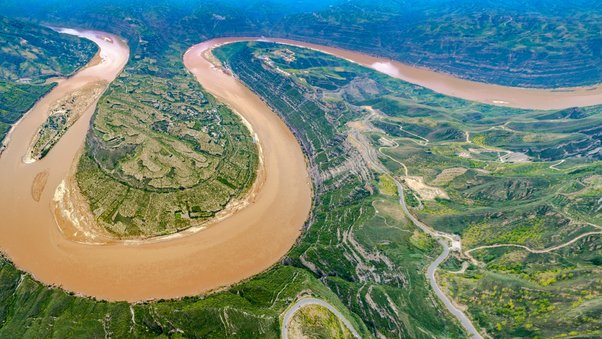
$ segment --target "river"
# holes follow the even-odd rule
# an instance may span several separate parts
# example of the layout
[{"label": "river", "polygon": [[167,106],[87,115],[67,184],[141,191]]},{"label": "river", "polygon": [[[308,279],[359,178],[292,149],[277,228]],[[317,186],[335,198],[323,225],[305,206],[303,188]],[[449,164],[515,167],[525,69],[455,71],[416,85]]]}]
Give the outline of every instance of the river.
[{"label": "river", "polygon": [[[195,295],[235,283],[265,270],[282,258],[295,243],[310,212],[312,191],[304,156],[296,139],[278,115],[233,76],[221,70],[208,52],[215,47],[225,43],[259,38],[231,38],[210,40],[191,47],[184,56],[184,64],[206,90],[231,107],[247,121],[260,146],[262,165],[250,204],[201,231],[143,241],[107,241],[97,244],[75,241],[57,227],[51,207],[56,188],[68,177],[81,150],[95,105],[89,109],[69,130],[44,159],[29,164],[23,161],[32,138],[47,116],[48,107],[66,94],[89,83],[101,80],[110,82],[121,72],[129,57],[127,45],[118,37],[102,32],[70,30],[66,33],[83,36],[97,43],[101,49],[102,62],[92,64],[63,81],[36,104],[12,130],[7,148],[0,158],[0,204],[3,210],[3,220],[0,224],[0,248],[17,266],[47,284],[60,286],[67,290],[101,299],[134,301]],[[311,48],[341,57],[445,94],[486,103],[536,109],[592,105],[602,103],[602,90],[598,87],[593,89],[579,88],[564,91],[514,88],[472,82],[351,51],[280,39],[269,40]],[[38,201],[32,196],[32,186],[41,191]]]},{"label": "river", "polygon": [[461,79],[451,75],[409,65],[398,61],[354,51],[333,47],[286,39],[257,37],[234,37],[211,40],[226,43],[241,41],[257,41],[276,42],[289,45],[308,48],[339,57],[363,66],[368,67],[391,76],[432,90],[445,95],[492,105],[528,109],[536,109],[547,110],[589,106],[602,104],[602,84],[591,86],[581,87],[546,89],[539,89],[504,86]]},{"label": "river", "polygon": [[[83,145],[89,122],[95,107],[91,107],[69,130],[43,160],[25,164],[23,160],[33,136],[47,117],[48,107],[61,97],[77,88],[99,80],[112,81],[121,71],[129,57],[128,46],[115,36],[100,32],[79,32],[71,30],[71,34],[81,35],[99,44],[103,61],[82,70],[69,79],[64,80],[33,107],[13,130],[7,147],[0,159],[0,205],[3,211],[3,218],[0,224],[0,248],[18,267],[30,273],[41,282],[100,299],[136,301],[198,294],[235,283],[265,270],[283,257],[296,241],[309,214],[311,203],[311,185],[304,156],[298,143],[283,121],[249,90],[229,75],[213,66],[203,53],[212,44],[201,44],[190,49],[183,59],[186,65],[206,89],[241,114],[250,125],[259,141],[262,157],[262,170],[258,177],[261,182],[250,203],[233,215],[217,222],[201,231],[146,241],[112,241],[95,244],[74,241],[57,227],[51,207],[55,190],[70,173],[72,165]],[[41,172],[46,174],[46,181],[38,202],[32,197],[32,186]]]}]

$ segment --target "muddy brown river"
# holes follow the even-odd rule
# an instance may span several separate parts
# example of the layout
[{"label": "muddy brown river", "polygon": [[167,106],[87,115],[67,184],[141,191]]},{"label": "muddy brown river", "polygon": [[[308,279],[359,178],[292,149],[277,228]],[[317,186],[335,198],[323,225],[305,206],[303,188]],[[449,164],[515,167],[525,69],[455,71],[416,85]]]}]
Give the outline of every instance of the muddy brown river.
[{"label": "muddy brown river", "polygon": [[[192,47],[184,56],[184,64],[194,74],[205,89],[230,106],[247,121],[258,140],[262,156],[262,165],[251,203],[200,231],[142,241],[108,241],[98,244],[76,241],[57,227],[51,207],[56,189],[67,177],[84,143],[85,136],[95,105],[89,108],[42,160],[29,163],[23,161],[32,138],[46,118],[49,107],[64,95],[87,84],[101,80],[111,82],[120,72],[130,56],[127,45],[115,36],[99,31],[68,31],[99,43],[102,62],[94,62],[70,78],[62,81],[49,94],[39,101],[11,131],[7,148],[0,158],[0,205],[2,209],[0,248],[16,265],[44,283],[63,287],[67,290],[101,299],[134,301],[199,294],[235,283],[265,270],[276,262],[294,245],[309,214],[311,205],[311,185],[303,154],[298,143],[283,121],[256,96],[236,79],[216,66],[209,52],[212,48],[228,42],[252,40],[257,38],[232,38],[211,40]],[[561,108],[602,103],[602,89],[579,88],[563,91],[512,88],[472,82],[351,51],[286,40],[270,39],[278,42],[317,49],[381,71],[401,79],[421,85],[442,93],[480,102],[526,108]]]},{"label": "muddy brown river", "polygon": [[272,38],[234,38],[234,40],[256,40],[276,42],[313,49],[330,54],[373,69],[402,80],[425,87],[442,94],[487,104],[517,108],[546,110],[588,106],[602,104],[602,83],[593,86],[547,89],[539,89],[503,86],[461,79],[449,74],[441,73],[408,65],[397,61],[353,51],[332,47],[284,39]]},{"label": "muddy brown river", "polygon": [[[98,32],[85,32],[86,36],[100,45],[103,62],[85,69],[61,83],[37,104],[13,130],[7,147],[0,159],[0,205],[4,211],[0,228],[0,247],[16,265],[44,283],[60,286],[70,291],[103,299],[133,301],[158,298],[168,298],[197,294],[234,283],[267,269],[286,253],[295,242],[309,213],[311,202],[311,185],[302,151],[295,138],[279,117],[245,87],[202,57],[199,47],[193,48],[184,60],[208,90],[216,94],[244,116],[258,137],[263,156],[261,183],[250,204],[233,215],[224,219],[201,231],[183,236],[137,242],[110,242],[99,245],[77,242],[62,233],[54,221],[51,205],[55,189],[68,174],[72,164],[83,144],[93,108],[89,109],[42,160],[27,164],[22,161],[32,137],[46,118],[48,107],[62,96],[76,88],[101,79],[111,81],[118,75],[128,58],[128,47],[116,37]],[[37,203],[31,191],[38,173],[47,173],[43,190]]]}]

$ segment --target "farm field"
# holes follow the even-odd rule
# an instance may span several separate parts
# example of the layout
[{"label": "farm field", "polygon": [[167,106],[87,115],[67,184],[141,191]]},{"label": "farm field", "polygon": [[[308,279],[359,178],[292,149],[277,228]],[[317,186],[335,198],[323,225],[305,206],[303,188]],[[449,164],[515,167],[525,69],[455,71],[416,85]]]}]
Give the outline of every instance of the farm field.
[{"label": "farm field", "polygon": [[[599,135],[595,127],[600,124],[601,110],[599,106],[550,112],[522,110],[483,105],[442,96],[335,58],[306,49],[267,43],[233,43],[217,51],[229,68],[288,119],[306,120],[299,124],[316,124],[301,136],[308,153],[328,160],[323,168],[316,160],[315,173],[343,173],[342,166],[356,180],[366,178],[364,189],[396,194],[387,175],[377,176],[380,163],[410,189],[406,196],[413,214],[435,229],[459,235],[462,240],[462,250],[453,254],[444,264],[438,278],[457,300],[466,306],[468,312],[487,333],[502,335],[559,335],[574,331],[590,336],[600,330],[594,306],[577,318],[569,318],[559,327],[550,326],[550,321],[557,323],[551,312],[580,311],[582,302],[599,299],[599,238],[602,234],[599,217],[600,170]],[[312,134],[322,126],[315,117],[325,115],[329,132],[336,133],[340,152],[357,152],[358,156],[353,162],[337,162],[337,153],[325,153],[319,138]],[[499,244],[514,244],[538,251],[564,244],[574,239],[568,246],[542,253],[531,253],[520,247],[481,247]],[[316,269],[324,264],[324,256],[315,253]],[[571,120],[587,120],[582,131],[579,122],[568,124],[561,122]],[[307,257],[314,253],[315,244],[300,254]],[[486,301],[497,294],[504,303]],[[379,243],[377,249],[384,254],[388,245]],[[529,292],[517,293],[517,286],[524,287]],[[303,105],[290,104],[294,97]],[[464,261],[469,266],[458,274]],[[424,245],[416,233],[415,243]],[[326,191],[328,181],[320,176]],[[275,96],[266,95],[273,92],[282,93]]]},{"label": "farm field", "polygon": [[258,152],[250,132],[236,114],[204,92],[190,76],[180,75],[171,78],[139,74],[130,71],[114,82],[99,104],[87,140],[84,154],[81,158],[75,175],[79,189],[87,199],[98,224],[116,238],[139,238],[170,234],[203,223],[213,217],[230,203],[243,198],[254,182],[258,161]]},{"label": "farm field", "polygon": [[7,0],[0,2],[0,212],[0,337],[229,338],[602,338],[602,54],[602,8],[596,0],[559,1],[426,0],[417,2],[346,0],[257,1],[95,0],[83,1]]},{"label": "farm field", "polygon": [[22,21],[0,16],[0,58],[1,62],[0,75],[0,141],[3,141],[11,127],[15,123],[33,106],[36,101],[55,86],[51,78],[67,76],[86,64],[97,51],[97,47],[92,42],[73,37],[62,35],[48,28]]}]

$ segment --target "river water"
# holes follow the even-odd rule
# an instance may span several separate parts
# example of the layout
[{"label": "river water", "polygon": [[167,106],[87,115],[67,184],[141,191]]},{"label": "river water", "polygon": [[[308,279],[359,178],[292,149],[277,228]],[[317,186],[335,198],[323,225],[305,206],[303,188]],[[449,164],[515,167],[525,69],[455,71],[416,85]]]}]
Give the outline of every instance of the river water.
[{"label": "river water", "polygon": [[[218,221],[201,231],[143,241],[103,241],[101,245],[77,241],[57,226],[51,206],[56,189],[68,176],[82,147],[95,105],[89,109],[69,130],[44,159],[31,163],[22,161],[32,138],[46,118],[49,106],[64,95],[87,84],[101,80],[110,82],[120,73],[129,57],[127,45],[115,36],[102,32],[70,30],[66,33],[84,36],[100,45],[102,62],[92,64],[69,79],[64,80],[33,107],[13,130],[7,148],[0,158],[0,204],[3,214],[0,230],[0,247],[16,265],[44,283],[60,286],[70,291],[103,299],[136,301],[198,294],[237,282],[265,270],[276,262],[294,245],[309,214],[311,205],[311,184],[303,154],[297,141],[282,120],[248,89],[233,77],[215,66],[216,61],[206,51],[225,43],[256,38],[238,38],[216,39],[193,46],[184,56],[184,63],[205,89],[238,112],[247,122],[257,138],[261,150],[262,166],[249,204],[235,213]],[[536,109],[592,105],[602,103],[602,90],[581,88],[563,91],[512,88],[472,82],[351,51],[287,40],[269,39],[275,41],[317,49],[358,63],[445,94],[486,103]],[[38,202],[32,193],[32,186],[42,189]]]},{"label": "river water", "polygon": [[399,79],[428,88],[441,94],[493,105],[517,108],[547,110],[589,106],[602,104],[602,85],[582,87],[547,89],[538,89],[503,86],[461,79],[449,74],[441,73],[422,68],[411,66],[397,61],[353,51],[332,47],[284,39],[270,38],[228,38],[221,41],[255,40],[275,42],[309,48],[333,55],[376,70]]},{"label": "river water", "polygon": [[[48,107],[60,97],[85,84],[101,80],[111,81],[117,76],[127,61],[129,52],[127,46],[117,37],[102,32],[83,32],[85,36],[100,45],[103,62],[85,69],[68,79],[63,81],[36,105],[14,129],[8,146],[0,159],[0,205],[3,211],[3,218],[0,224],[0,247],[16,265],[44,283],[61,286],[67,290],[103,299],[132,301],[193,295],[234,283],[265,270],[279,260],[292,246],[300,233],[311,207],[311,185],[302,151],[295,138],[279,117],[245,87],[230,76],[214,67],[201,53],[211,45],[203,44],[192,48],[185,56],[185,62],[205,88],[233,107],[248,121],[257,137],[262,151],[263,164],[257,189],[250,204],[233,215],[224,219],[201,231],[185,235],[138,242],[111,241],[100,244],[81,243],[62,233],[54,219],[51,206],[56,187],[68,176],[74,160],[81,149],[94,107],[90,109],[70,129],[44,159],[29,164],[23,163],[23,157],[34,134],[46,118]],[[32,197],[32,185],[37,175],[48,172],[48,178],[38,203]]]}]

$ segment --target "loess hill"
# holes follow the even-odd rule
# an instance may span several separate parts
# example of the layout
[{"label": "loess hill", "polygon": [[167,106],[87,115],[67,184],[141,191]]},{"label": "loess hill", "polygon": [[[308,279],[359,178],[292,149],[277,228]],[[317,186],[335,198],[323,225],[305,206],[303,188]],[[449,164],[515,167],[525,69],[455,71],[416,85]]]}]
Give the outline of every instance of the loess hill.
[{"label": "loess hill", "polygon": [[[493,337],[600,337],[602,247],[598,233],[601,222],[600,107],[547,111],[517,110],[477,104],[443,96],[320,53],[277,45],[240,43],[218,49],[222,61],[280,114],[296,135],[307,155],[315,186],[315,204],[308,228],[295,248],[270,271],[213,295],[131,305],[96,301],[42,285],[0,258],[0,335],[4,336],[239,337],[278,337],[280,313],[302,293],[316,296],[335,304],[364,336],[465,338],[465,333],[433,294],[423,273],[442,249],[401,213],[394,179],[407,186],[405,198],[414,214],[435,228],[461,235],[465,252],[449,257],[438,274],[438,280],[456,301],[463,304],[476,325]],[[203,219],[188,219],[193,205],[169,205],[178,194],[193,193],[211,167],[221,165],[207,150],[223,145],[221,159],[247,159],[244,175],[252,182],[254,151],[251,138],[236,116],[197,89],[196,82],[182,71],[180,51],[204,38],[225,35],[280,35],[367,51],[476,79],[506,84],[546,87],[588,84],[600,81],[599,8],[590,5],[596,1],[577,1],[581,6],[542,6],[537,2],[480,2],[482,8],[467,1],[455,2],[446,9],[426,2],[409,19],[391,5],[363,11],[352,1],[308,14],[277,15],[251,7],[243,10],[220,4],[191,11],[162,4],[134,10],[94,3],[94,7],[68,12],[46,11],[54,21],[113,28],[129,38],[134,55],[123,76],[115,82],[100,103],[77,173],[78,183],[91,202],[98,220],[119,237],[170,233]],[[188,163],[171,170],[161,156],[181,159],[192,149],[192,158],[204,156],[206,167]],[[218,204],[245,192],[243,180],[232,182],[239,185],[214,201]],[[504,242],[542,251],[572,242],[547,253],[533,253],[519,247],[477,248]],[[243,152],[226,144],[239,135],[250,148]],[[138,226],[147,210],[154,216],[152,229]],[[159,210],[143,208],[141,201],[152,202],[158,196]],[[145,176],[132,176],[132,167],[143,171]],[[218,185],[220,177],[205,179]]]},{"label": "loess hill", "polygon": [[[596,336],[602,332],[599,321],[601,294],[602,225],[600,196],[602,187],[601,141],[602,105],[555,111],[533,111],[490,106],[444,96],[336,58],[310,50],[268,43],[237,43],[223,47],[217,52],[232,71],[284,116],[295,129],[314,162],[312,169],[319,188],[315,225],[305,237],[316,241],[299,244],[291,256],[299,254],[304,265],[321,275],[333,272],[360,291],[372,282],[385,289],[390,298],[396,289],[408,289],[404,282],[422,277],[425,267],[420,256],[405,257],[404,264],[398,263],[394,248],[405,245],[389,232],[405,232],[386,228],[394,225],[383,213],[382,197],[397,194],[391,175],[409,188],[406,198],[414,214],[436,229],[461,235],[464,251],[455,254],[446,261],[437,278],[456,300],[467,307],[467,312],[477,325],[495,337],[544,337],[570,335]],[[322,216],[327,220],[346,218],[342,225],[353,225],[343,231],[343,238],[329,240],[335,232],[319,222]],[[423,233],[413,231],[409,245],[425,249],[433,246]],[[350,184],[346,202],[335,203],[329,195]],[[381,226],[362,236],[373,224],[365,214],[382,215]],[[344,300],[355,293],[345,292],[333,281],[331,285]],[[346,257],[346,240],[359,255]],[[380,262],[390,270],[368,269]],[[514,245],[489,249],[480,247],[497,244]],[[345,270],[341,255],[347,259],[351,272]],[[336,175],[350,171],[346,181]],[[340,247],[328,245],[333,241],[343,241]],[[388,276],[397,265],[402,272]],[[417,271],[403,269],[415,264]],[[400,212],[399,204],[388,208]],[[322,204],[330,206],[328,212],[321,209]],[[315,135],[319,129],[329,133]],[[366,302],[374,300],[368,292]]]},{"label": "loess hill", "polygon": [[19,10],[19,0],[5,0],[0,8],[14,15],[42,17],[46,21],[73,22],[75,27],[89,27],[119,33],[135,45],[142,34],[145,45],[159,54],[167,42],[177,41],[190,45],[209,38],[224,36],[263,36],[288,38],[336,46],[391,58],[410,64],[452,74],[472,80],[513,86],[536,87],[567,87],[598,84],[602,75],[602,38],[600,38],[602,11],[599,0],[552,1],[530,0],[507,0],[502,2],[494,0],[433,0],[413,1],[383,0],[379,1],[351,0],[298,1],[274,4],[273,0],[237,2],[226,0],[216,0],[205,3],[185,1],[174,2],[134,0],[120,3],[98,0],[74,3],[69,6],[57,6],[52,2],[35,0],[37,12]]},{"label": "loess hill", "polygon": [[[87,139],[85,151],[79,162],[76,177],[79,189],[89,201],[91,210],[100,226],[118,238],[146,237],[173,233],[202,223],[213,217],[230,203],[244,197],[254,181],[258,164],[258,152],[253,137],[236,114],[204,92],[193,77],[184,73],[166,77],[154,75],[142,66],[133,66],[142,68],[128,70],[114,82],[98,104]],[[148,65],[143,61],[136,65]]]},{"label": "loess hill", "polygon": [[46,80],[52,77],[68,76],[88,62],[97,51],[97,46],[89,41],[58,33],[49,28],[22,21],[0,16],[0,141],[3,140],[11,125],[20,119],[22,115],[30,109],[38,99],[48,92],[54,85]]}]

